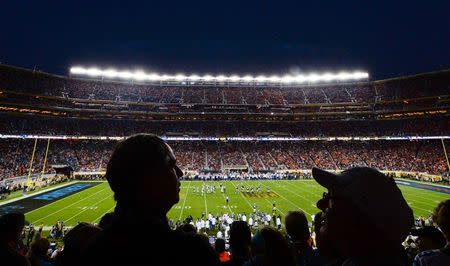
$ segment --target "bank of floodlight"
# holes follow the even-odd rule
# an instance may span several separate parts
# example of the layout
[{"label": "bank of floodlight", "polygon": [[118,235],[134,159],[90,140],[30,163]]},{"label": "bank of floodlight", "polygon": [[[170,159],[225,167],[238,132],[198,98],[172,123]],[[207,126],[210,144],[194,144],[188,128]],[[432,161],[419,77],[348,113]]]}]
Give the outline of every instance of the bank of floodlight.
[{"label": "bank of floodlight", "polygon": [[304,83],[333,82],[331,81],[347,81],[369,79],[369,73],[361,71],[331,73],[329,72],[321,74],[317,73],[312,73],[295,75],[275,76],[268,76],[260,75],[255,77],[251,75],[240,76],[236,75],[227,76],[223,75],[219,75],[215,76],[207,74],[202,76],[194,74],[190,75],[179,74],[175,75],[162,75],[155,73],[147,73],[141,70],[133,71],[119,71],[112,68],[102,69],[94,67],[88,68],[78,66],[70,67],[70,74],[75,75],[93,77],[104,77],[112,79],[118,79],[144,81],[160,81],[195,82],[199,81],[212,82],[241,82],[250,83],[254,82],[265,83],[281,83],[285,84]]}]

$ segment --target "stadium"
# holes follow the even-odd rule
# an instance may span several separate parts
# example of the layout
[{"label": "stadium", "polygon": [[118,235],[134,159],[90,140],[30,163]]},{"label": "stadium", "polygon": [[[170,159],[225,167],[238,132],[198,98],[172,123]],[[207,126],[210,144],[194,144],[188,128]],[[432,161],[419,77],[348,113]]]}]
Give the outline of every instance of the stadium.
[{"label": "stadium", "polygon": [[0,19],[3,23],[0,45],[0,265],[64,266],[87,265],[198,265],[249,266],[390,265],[407,266],[450,265],[450,80],[448,20],[448,4],[419,1],[399,2],[351,2],[258,1],[220,2],[172,1],[167,5],[149,1],[103,2],[20,3],[16,1],[2,5]]},{"label": "stadium", "polygon": [[[374,167],[394,176],[412,207],[416,217],[428,217],[436,203],[448,197],[448,158],[446,151],[450,136],[449,103],[450,71],[446,70],[384,80],[370,81],[364,73],[348,79],[331,78],[318,74],[301,77],[177,76],[157,76],[140,72],[128,72],[128,80],[115,74],[123,72],[79,67],[72,68],[68,76],[59,76],[5,65],[0,66],[1,120],[2,126],[1,143],[3,154],[0,166],[3,188],[10,194],[0,209],[3,214],[14,208],[24,208],[30,223],[50,228],[56,221],[63,221],[69,227],[81,221],[98,222],[102,215],[115,209],[112,193],[104,181],[86,183],[73,180],[102,180],[108,160],[117,142],[127,136],[143,132],[156,134],[166,140],[174,150],[178,164],[184,172],[180,202],[168,213],[174,223],[182,221],[191,215],[195,220],[206,214],[221,215],[252,213],[254,204],[264,213],[271,213],[274,201],[277,215],[283,216],[292,208],[304,210],[310,217],[319,211],[314,204],[322,195],[323,189],[311,179],[310,170],[314,167],[336,171],[356,166]],[[27,195],[25,199],[20,198],[26,185]],[[226,192],[218,192],[222,185],[226,187]],[[225,203],[226,194],[230,197],[230,204]],[[75,184],[85,184],[77,188]]]}]

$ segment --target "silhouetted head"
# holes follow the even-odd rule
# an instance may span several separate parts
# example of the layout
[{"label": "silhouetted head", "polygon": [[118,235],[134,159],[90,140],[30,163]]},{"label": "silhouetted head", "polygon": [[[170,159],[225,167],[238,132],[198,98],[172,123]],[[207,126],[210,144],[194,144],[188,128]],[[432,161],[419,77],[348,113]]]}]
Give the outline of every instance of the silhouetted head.
[{"label": "silhouetted head", "polygon": [[114,214],[113,212],[109,212],[109,213],[104,214],[100,220],[98,226],[103,229],[105,229],[108,225],[112,224],[112,222],[114,218]]},{"label": "silhouetted head", "polygon": [[445,236],[449,244],[450,240],[450,199],[440,202],[438,205],[435,209],[433,213],[433,220],[441,230]]},{"label": "silhouetted head", "polygon": [[165,214],[169,211],[171,207],[179,201],[180,184],[179,179],[184,174],[176,164],[176,160],[173,152],[169,145],[165,143],[162,139],[152,134],[139,134],[130,137],[119,143],[115,149],[107,165],[106,177],[114,194],[115,199],[120,205],[129,207],[150,208],[155,209]]},{"label": "silhouetted head", "polygon": [[225,240],[221,238],[217,238],[215,241],[215,246],[214,246],[217,253],[221,253],[221,252],[225,251]]},{"label": "silhouetted head", "polygon": [[414,221],[413,213],[393,179],[375,169],[366,167],[355,167],[337,174],[314,168],[312,170],[313,177],[318,183],[328,189],[328,193],[324,193],[323,198],[317,202],[317,207],[323,211],[324,221],[320,230],[321,238],[326,240],[334,248],[338,249],[342,256],[359,256],[371,252],[376,248],[378,253],[390,254],[401,251],[401,244],[409,233]]},{"label": "silhouetted head", "polygon": [[251,244],[251,232],[250,228],[246,222],[242,221],[235,221],[231,224],[229,233],[231,238],[229,239],[230,247],[234,256],[238,254],[241,256],[249,256],[249,251]]},{"label": "silhouetted head", "polygon": [[308,222],[306,217],[303,211],[289,211],[285,217],[285,221],[286,231],[292,241],[305,241],[309,239],[310,238],[310,234],[308,226]]},{"label": "silhouetted head", "polygon": [[24,227],[27,223],[24,214],[20,213],[8,213],[0,216],[0,243],[6,243],[11,245],[15,245],[20,239],[21,234]]}]

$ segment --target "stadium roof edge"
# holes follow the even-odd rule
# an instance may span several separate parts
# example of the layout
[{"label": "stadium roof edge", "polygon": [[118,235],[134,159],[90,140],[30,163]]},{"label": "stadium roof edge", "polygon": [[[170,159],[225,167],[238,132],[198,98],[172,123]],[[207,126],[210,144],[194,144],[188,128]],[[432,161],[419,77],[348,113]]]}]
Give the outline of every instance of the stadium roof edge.
[{"label": "stadium roof edge", "polygon": [[449,69],[445,69],[428,72],[413,74],[404,76],[394,77],[383,79],[371,81],[373,83],[377,83],[393,81],[398,80],[411,78],[420,77],[428,75],[434,75],[439,74],[450,73],[450,67]]},{"label": "stadium roof edge", "polygon": [[[0,67],[6,67],[19,70],[33,72],[37,72],[37,73],[55,77],[58,78],[65,78],[81,80],[100,80],[97,78],[85,78],[75,77],[68,75],[64,75],[56,74],[44,71],[39,69],[35,70],[26,67],[18,66],[13,65],[4,63],[0,63]],[[439,74],[449,72],[450,74],[450,68],[446,69],[438,70],[433,71],[414,74],[404,76],[394,77],[384,79],[374,80],[368,80],[356,81],[359,83],[378,83],[391,81],[409,78],[418,77],[429,75]],[[107,80],[111,82],[124,83],[130,83],[123,80]],[[297,84],[302,86],[309,85],[307,84]],[[326,85],[328,84],[321,84],[315,85]],[[135,82],[136,84],[140,84],[139,82]],[[343,82],[342,84],[347,84]]]}]

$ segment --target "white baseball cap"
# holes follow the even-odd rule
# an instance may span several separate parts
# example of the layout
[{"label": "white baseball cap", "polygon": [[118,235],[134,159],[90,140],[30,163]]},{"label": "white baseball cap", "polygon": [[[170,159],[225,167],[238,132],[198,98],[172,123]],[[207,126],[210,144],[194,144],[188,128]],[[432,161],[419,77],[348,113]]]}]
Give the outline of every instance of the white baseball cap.
[{"label": "white baseball cap", "polygon": [[410,230],[414,223],[414,219],[413,212],[405,200],[400,190],[393,179],[387,176],[375,169],[367,167],[356,167],[344,171],[339,174],[332,173],[316,168],[312,169],[313,178],[321,185],[336,194],[347,198],[353,202],[359,210],[363,212],[375,225],[380,231],[385,232],[390,240],[400,243],[408,236]]}]

